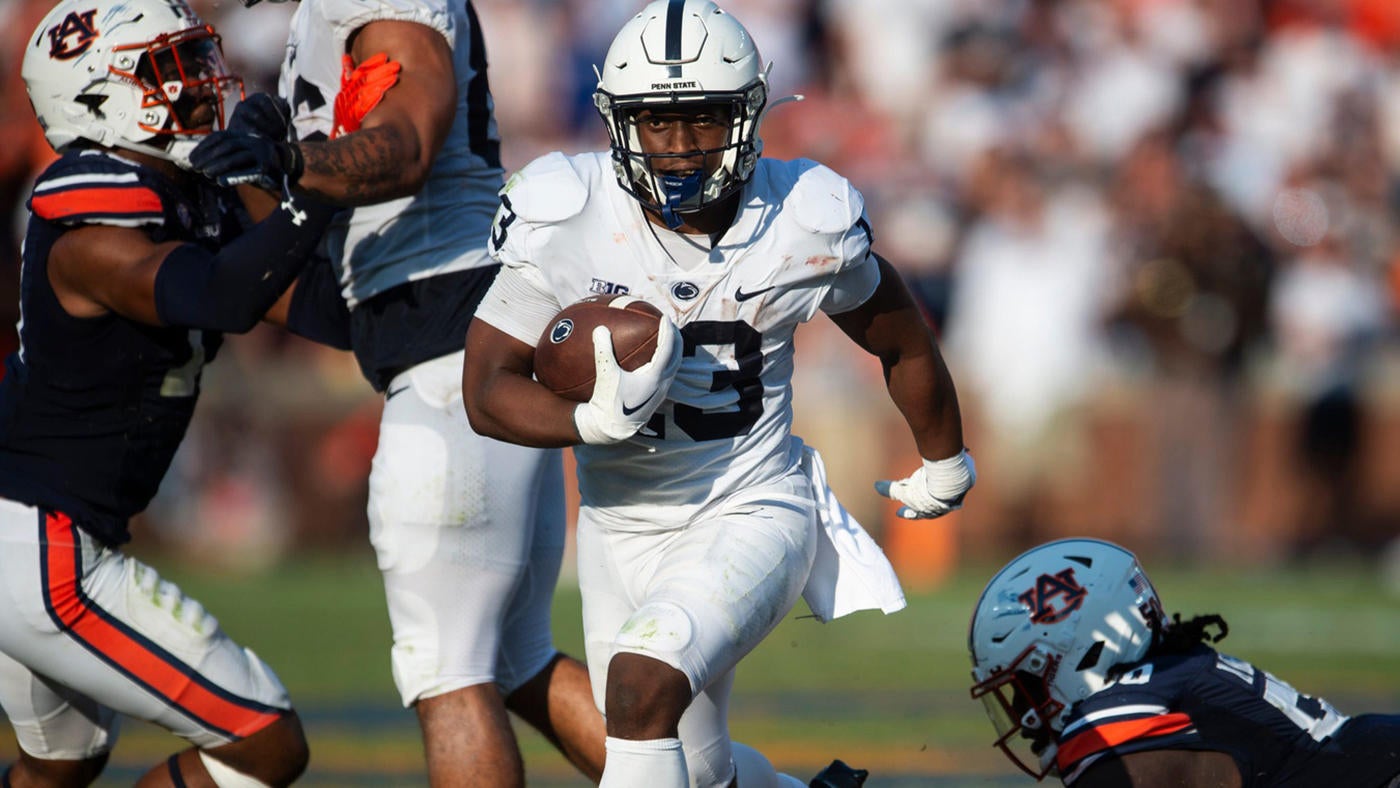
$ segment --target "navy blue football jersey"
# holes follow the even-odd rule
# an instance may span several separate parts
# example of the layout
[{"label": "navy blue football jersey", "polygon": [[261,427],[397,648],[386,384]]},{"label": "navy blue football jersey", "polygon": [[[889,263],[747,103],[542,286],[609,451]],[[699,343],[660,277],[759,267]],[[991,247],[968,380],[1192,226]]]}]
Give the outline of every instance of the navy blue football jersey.
[{"label": "navy blue football jersey", "polygon": [[1186,654],[1156,656],[1129,668],[1116,681],[1075,706],[1060,737],[1056,762],[1064,784],[1069,785],[1101,759],[1149,750],[1210,750],[1230,754],[1239,769],[1245,786],[1346,786],[1350,788],[1377,788],[1400,774],[1400,715],[1364,715],[1349,719],[1322,699],[1304,695],[1267,672],[1202,644]]},{"label": "navy blue football jersey", "polygon": [[139,323],[113,313],[94,318],[75,318],[63,310],[50,283],[47,264],[50,250],[62,233],[88,224],[139,228],[157,243],[171,240],[201,243],[213,250],[239,232],[243,214],[224,202],[220,191],[200,185],[184,192],[157,171],[103,151],[70,151],[38,177],[29,204],[31,215],[24,243],[21,276],[20,348],[6,359],[6,375],[0,383],[0,497],[64,512],[96,538],[112,546],[128,541],[127,520],[148,506],[190,422],[199,389],[201,367],[213,358],[223,338],[218,333],[187,327],[160,327]]}]

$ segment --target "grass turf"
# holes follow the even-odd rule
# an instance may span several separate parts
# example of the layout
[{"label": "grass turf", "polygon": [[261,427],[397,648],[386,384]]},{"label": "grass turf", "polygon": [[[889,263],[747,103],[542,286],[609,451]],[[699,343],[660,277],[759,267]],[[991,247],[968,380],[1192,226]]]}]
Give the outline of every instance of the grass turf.
[{"label": "grass turf", "polygon": [[[734,738],[758,746],[783,770],[806,778],[835,756],[872,770],[871,788],[923,785],[1029,785],[990,746],[992,731],[978,704],[968,699],[967,618],[991,566],[963,569],[938,591],[911,596],[909,609],[892,616],[864,612],[825,626],[806,616],[803,603],[740,667],[731,713]],[[319,786],[411,786],[424,784],[415,716],[400,707],[388,668],[389,633],[380,583],[369,554],[300,559],[256,576],[199,573],[155,556],[149,561],[212,611],[235,639],[255,650],[277,670],[304,716],[314,761],[303,784]],[[1361,567],[1329,565],[1303,570],[1152,570],[1169,612],[1224,614],[1232,629],[1222,648],[1264,667],[1305,693],[1323,695],[1348,713],[1400,709],[1400,597],[1386,594],[1375,574]],[[101,786],[126,784],[180,744],[160,730],[138,722],[127,726]],[[583,785],[543,740],[524,729],[520,734],[533,786]],[[582,641],[577,590],[565,582],[556,597],[555,630],[560,647],[578,656]],[[16,749],[11,733],[0,731],[0,761],[12,760]]]}]

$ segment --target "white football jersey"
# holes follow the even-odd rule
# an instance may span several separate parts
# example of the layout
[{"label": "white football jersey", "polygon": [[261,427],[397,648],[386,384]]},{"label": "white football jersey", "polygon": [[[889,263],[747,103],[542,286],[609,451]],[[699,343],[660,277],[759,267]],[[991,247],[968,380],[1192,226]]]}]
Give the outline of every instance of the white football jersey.
[{"label": "white football jersey", "polygon": [[441,33],[452,47],[456,80],[457,110],[451,130],[434,163],[427,183],[418,194],[345,212],[326,231],[326,251],[339,270],[344,295],[351,307],[390,287],[444,273],[492,264],[485,244],[503,173],[499,156],[499,140],[486,73],[486,52],[475,13],[468,0],[303,0],[294,14],[278,91],[292,104],[296,135],[301,140],[325,140],[332,131],[334,106],[341,79],[341,59],[351,33],[380,19],[420,23]]},{"label": "white football jersey", "polygon": [[[678,264],[667,249],[680,240],[648,222],[636,201],[618,186],[606,152],[566,157],[555,152],[533,162],[507,183],[492,232],[492,251],[505,266],[497,284],[508,278],[516,287],[492,286],[476,317],[533,346],[559,307],[597,293],[628,293],[656,305],[679,326],[684,343],[683,360],[665,402],[637,437],[617,445],[575,447],[583,505],[607,510],[619,525],[678,525],[711,503],[764,484],[793,470],[801,458],[796,443],[790,439],[793,332],[820,309],[838,275],[848,271],[869,282],[868,297],[879,277],[862,277],[876,261],[869,253],[870,235],[860,194],[836,172],[810,161],[760,160],[733,225],[708,254],[699,252],[692,268]],[[525,308],[515,291],[523,281],[539,300]]]}]

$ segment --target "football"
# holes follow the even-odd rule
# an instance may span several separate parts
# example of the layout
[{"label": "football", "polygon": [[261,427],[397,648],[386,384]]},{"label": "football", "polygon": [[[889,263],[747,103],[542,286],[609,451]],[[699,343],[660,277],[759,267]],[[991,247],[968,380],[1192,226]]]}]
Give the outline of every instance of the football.
[{"label": "football", "polygon": [[592,334],[595,327],[605,325],[610,329],[615,356],[622,370],[633,371],[650,360],[656,348],[662,312],[650,304],[630,295],[599,295],[585,298],[562,309],[551,322],[536,346],[534,364],[535,378],[557,395],[578,402],[587,402],[594,391],[595,368]]}]

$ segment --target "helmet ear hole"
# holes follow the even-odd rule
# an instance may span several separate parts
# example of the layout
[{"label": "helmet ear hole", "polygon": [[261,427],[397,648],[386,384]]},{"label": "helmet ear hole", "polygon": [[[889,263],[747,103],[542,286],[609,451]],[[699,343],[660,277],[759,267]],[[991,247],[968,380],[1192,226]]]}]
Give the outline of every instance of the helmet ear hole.
[{"label": "helmet ear hole", "polygon": [[1098,664],[1105,647],[1104,641],[1100,640],[1094,643],[1085,653],[1079,662],[1075,667],[1075,671],[1085,671],[1093,668]]},{"label": "helmet ear hole", "polygon": [[105,114],[101,109],[102,105],[108,100],[106,96],[91,94],[84,94],[76,97],[76,102],[86,107],[96,118],[101,119],[105,118]]}]

